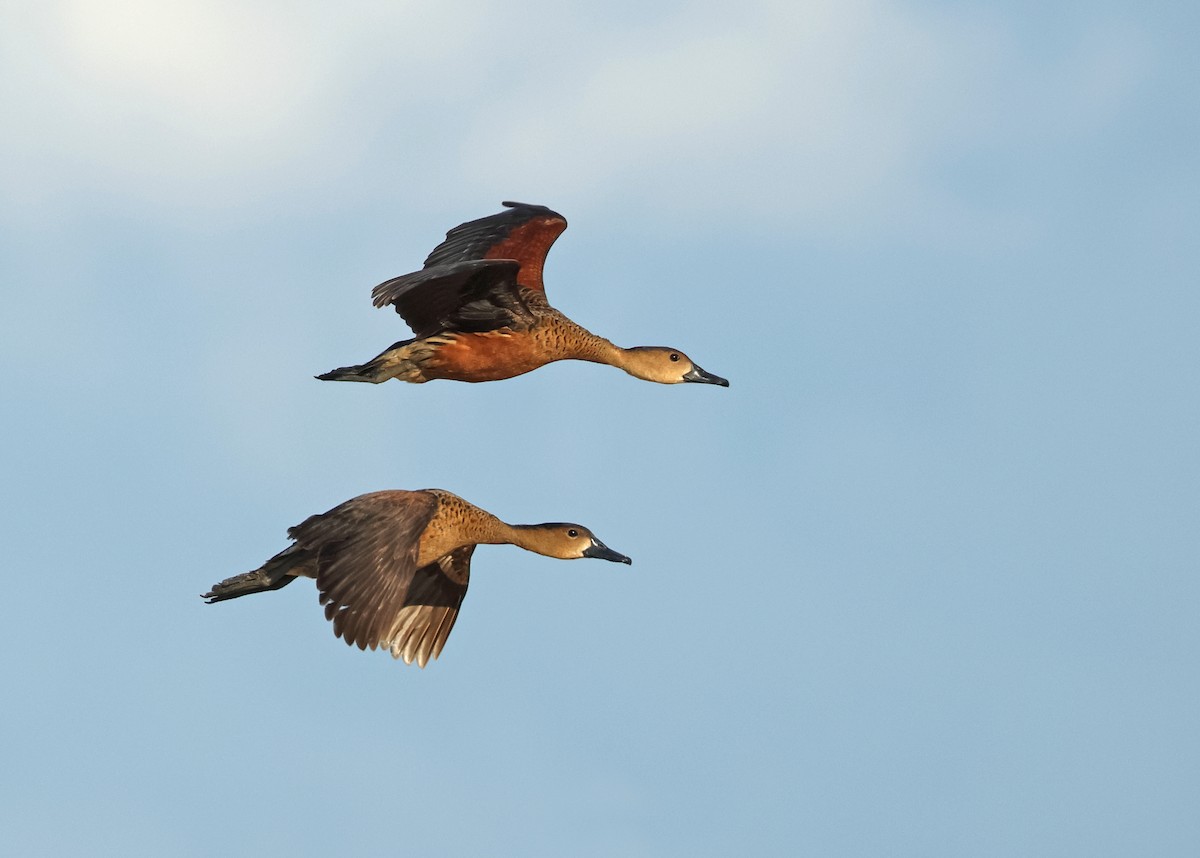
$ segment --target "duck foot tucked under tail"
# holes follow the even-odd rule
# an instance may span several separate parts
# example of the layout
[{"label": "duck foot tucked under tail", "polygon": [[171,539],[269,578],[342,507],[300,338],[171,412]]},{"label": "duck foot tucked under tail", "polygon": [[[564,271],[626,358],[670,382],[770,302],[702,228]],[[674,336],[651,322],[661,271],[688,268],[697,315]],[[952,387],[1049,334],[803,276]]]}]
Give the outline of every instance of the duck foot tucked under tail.
[{"label": "duck foot tucked under tail", "polygon": [[214,585],[208,593],[202,594],[209,604],[250,594],[280,589],[295,580],[298,574],[305,574],[299,567],[304,565],[305,558],[297,546],[291,546],[273,557],[258,569],[230,577]]}]

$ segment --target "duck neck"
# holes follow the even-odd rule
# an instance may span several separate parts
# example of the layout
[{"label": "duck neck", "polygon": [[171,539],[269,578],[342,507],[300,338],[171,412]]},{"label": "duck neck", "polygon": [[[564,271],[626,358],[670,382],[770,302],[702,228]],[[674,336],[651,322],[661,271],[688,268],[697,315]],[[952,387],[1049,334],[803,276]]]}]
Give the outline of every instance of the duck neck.
[{"label": "duck neck", "polygon": [[580,348],[573,356],[576,359],[604,364],[624,369],[626,361],[626,350],[599,336],[589,334],[591,340]]},{"label": "duck neck", "polygon": [[511,544],[529,550],[536,550],[537,535],[533,532],[536,526],[530,525],[511,525],[488,513],[484,513],[470,528],[469,540],[477,544]]},{"label": "duck neck", "polygon": [[545,556],[555,556],[550,551],[547,541],[547,532],[545,527],[541,525],[508,525],[500,522],[507,532],[507,537],[501,541],[518,546],[523,549]]},{"label": "duck neck", "polygon": [[417,563],[421,565],[426,565],[465,545],[482,544],[516,544],[526,548],[522,541],[524,537],[519,528],[507,524],[488,512],[479,508],[444,490],[430,489],[439,499],[439,509],[435,519],[421,543]]},{"label": "duck neck", "polygon": [[557,349],[562,359],[581,360],[604,364],[624,369],[626,361],[626,350],[578,325],[564,316],[560,316],[559,324],[554,325]]}]

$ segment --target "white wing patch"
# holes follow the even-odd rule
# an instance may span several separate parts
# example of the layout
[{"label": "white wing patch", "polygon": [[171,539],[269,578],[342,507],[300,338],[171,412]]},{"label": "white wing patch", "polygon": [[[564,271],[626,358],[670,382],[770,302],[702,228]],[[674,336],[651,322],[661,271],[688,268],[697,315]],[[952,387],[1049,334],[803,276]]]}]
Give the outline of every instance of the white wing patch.
[{"label": "white wing patch", "polygon": [[402,659],[408,664],[415,662],[423,669],[431,659],[436,659],[440,654],[457,618],[458,611],[456,607],[417,605],[402,607],[388,635],[381,643],[390,649],[393,658]]}]

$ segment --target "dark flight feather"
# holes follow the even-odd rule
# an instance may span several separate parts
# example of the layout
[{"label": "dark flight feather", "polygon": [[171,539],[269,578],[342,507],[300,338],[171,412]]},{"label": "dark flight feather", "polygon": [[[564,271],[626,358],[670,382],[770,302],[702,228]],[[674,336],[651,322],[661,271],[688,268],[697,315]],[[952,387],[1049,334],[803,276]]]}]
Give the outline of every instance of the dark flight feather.
[{"label": "dark flight feather", "polygon": [[449,230],[445,240],[430,253],[423,265],[427,268],[480,259],[514,259],[521,265],[516,279],[520,285],[544,293],[542,274],[547,252],[568,224],[562,215],[544,206],[504,201],[507,211],[464,223]]},{"label": "dark flight feather", "polygon": [[432,267],[388,280],[375,287],[372,293],[375,306],[393,305],[418,338],[428,337],[441,332],[480,332],[506,328],[521,330],[537,321],[528,304],[534,297],[517,283],[518,262],[506,259],[479,259]]},{"label": "dark flight feather", "polygon": [[402,608],[382,645],[390,648],[394,656],[403,658],[408,664],[416,660],[421,667],[440,654],[455,623],[468,586],[470,560],[476,546],[468,545],[455,550],[439,561],[422,567],[415,572]]},{"label": "dark flight feather", "polygon": [[375,648],[386,643],[397,618],[410,603],[415,580],[418,592],[425,591],[424,574],[416,566],[419,538],[436,511],[437,500],[425,492],[383,492],[359,496],[323,514],[310,517],[288,533],[298,544],[318,554],[316,581],[327,619],[332,621],[335,634],[360,649]]}]

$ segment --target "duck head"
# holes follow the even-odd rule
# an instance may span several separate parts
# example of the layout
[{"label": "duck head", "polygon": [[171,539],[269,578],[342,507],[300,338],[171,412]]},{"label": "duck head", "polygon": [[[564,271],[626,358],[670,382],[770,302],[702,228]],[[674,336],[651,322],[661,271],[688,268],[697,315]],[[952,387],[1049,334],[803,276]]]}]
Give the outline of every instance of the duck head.
[{"label": "duck head", "polygon": [[517,526],[522,533],[521,546],[540,554],[560,559],[596,558],[628,564],[632,562],[630,558],[609,548],[602,542],[587,528],[581,525],[572,523],[547,523],[536,525]]},{"label": "duck head", "polygon": [[621,368],[631,375],[644,380],[665,384],[673,384],[689,382],[712,384],[728,387],[729,383],[726,379],[707,372],[701,368],[680,350],[667,347],[648,346],[624,349],[624,360]]}]

